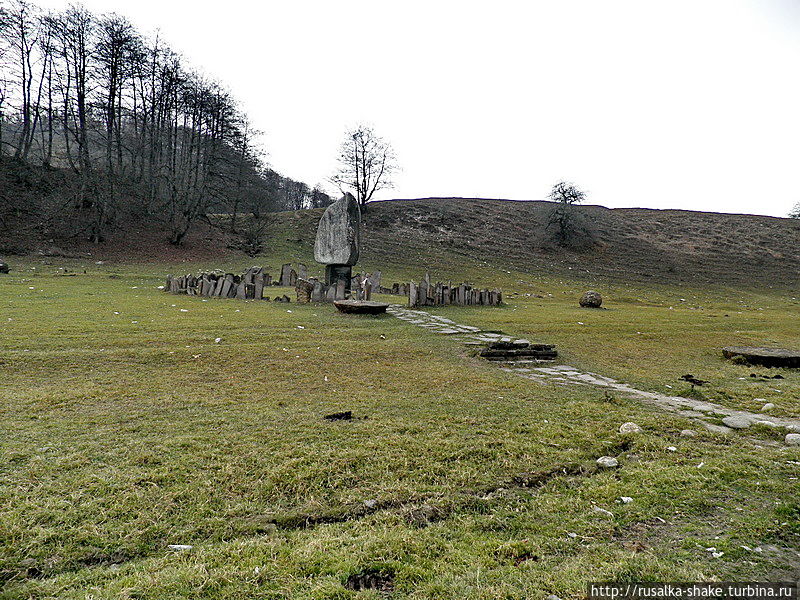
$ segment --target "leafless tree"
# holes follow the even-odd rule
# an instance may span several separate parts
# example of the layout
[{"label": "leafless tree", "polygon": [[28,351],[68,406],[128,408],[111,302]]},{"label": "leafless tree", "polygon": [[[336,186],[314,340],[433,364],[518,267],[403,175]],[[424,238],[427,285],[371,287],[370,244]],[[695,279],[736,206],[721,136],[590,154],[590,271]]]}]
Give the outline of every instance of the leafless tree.
[{"label": "leafless tree", "polygon": [[375,192],[381,189],[393,187],[392,176],[397,169],[396,159],[391,145],[376,134],[370,126],[360,125],[347,133],[341,147],[339,159],[339,171],[331,178],[331,182],[338,186],[341,191],[348,189],[353,191],[360,205],[364,205],[372,199]]},{"label": "leafless tree", "polygon": [[[97,243],[132,217],[163,222],[172,243],[181,244],[195,223],[214,212],[231,214],[230,229],[238,229],[237,216],[250,212],[258,221],[265,212],[327,205],[331,198],[321,190],[311,191],[306,184],[284,177],[266,167],[254,141],[255,133],[231,95],[217,82],[199,75],[158,38],[142,37],[128,21],[119,15],[94,15],[78,5],[56,14],[45,14],[26,0],[0,0],[0,181],[15,181],[17,168],[54,190],[50,196],[5,192],[0,185],[0,226],[13,217],[40,218],[43,227],[59,224],[65,235],[85,235]],[[43,180],[48,177],[59,179],[55,187]],[[36,182],[24,187],[33,191]]]},{"label": "leafless tree", "polygon": [[560,181],[553,186],[548,198],[556,203],[549,214],[546,229],[552,229],[558,244],[563,247],[576,246],[580,239],[586,231],[575,207],[586,199],[586,193],[573,184],[565,181]]}]

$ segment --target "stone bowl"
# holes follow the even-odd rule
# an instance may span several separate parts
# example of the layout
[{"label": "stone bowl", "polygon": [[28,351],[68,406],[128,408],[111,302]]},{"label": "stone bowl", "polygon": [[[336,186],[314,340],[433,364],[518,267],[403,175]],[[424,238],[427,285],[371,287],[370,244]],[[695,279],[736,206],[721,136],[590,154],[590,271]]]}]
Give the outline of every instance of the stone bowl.
[{"label": "stone bowl", "polygon": [[736,357],[742,357],[750,364],[768,367],[777,367],[800,368],[800,351],[795,351],[786,349],[759,347],[743,347],[731,346],[733,347],[723,347],[722,352],[725,358],[732,359]]},{"label": "stone bowl", "polygon": [[334,305],[340,312],[348,314],[366,314],[373,315],[385,313],[390,304],[386,303],[369,301],[348,300],[334,300]]}]

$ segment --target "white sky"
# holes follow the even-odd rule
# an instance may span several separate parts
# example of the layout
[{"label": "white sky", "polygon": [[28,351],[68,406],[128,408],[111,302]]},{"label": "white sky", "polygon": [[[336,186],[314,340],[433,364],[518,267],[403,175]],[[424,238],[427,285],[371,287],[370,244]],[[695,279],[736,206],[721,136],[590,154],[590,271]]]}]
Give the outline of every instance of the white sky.
[{"label": "white sky", "polygon": [[[328,183],[345,129],[363,120],[394,145],[402,171],[382,197],[458,196],[524,199],[543,199],[556,179],[568,179],[589,192],[589,202],[613,207],[637,206],[784,215],[800,198],[800,0],[628,0],[429,1],[378,2],[373,0],[265,1],[86,0],[92,12],[119,12],[146,33],[157,28],[177,52],[231,89],[260,131],[272,168],[307,184]],[[40,6],[61,10],[67,4],[62,0],[38,0]]]}]

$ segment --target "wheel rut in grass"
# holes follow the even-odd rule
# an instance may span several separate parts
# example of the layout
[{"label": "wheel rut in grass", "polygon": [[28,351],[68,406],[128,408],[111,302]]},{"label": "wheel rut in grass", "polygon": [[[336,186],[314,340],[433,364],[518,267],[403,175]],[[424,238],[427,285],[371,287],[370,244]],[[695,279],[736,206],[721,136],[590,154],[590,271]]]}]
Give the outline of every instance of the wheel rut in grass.
[{"label": "wheel rut in grass", "polygon": [[[660,409],[693,419],[701,423],[712,432],[729,433],[733,429],[725,425],[719,425],[719,421],[734,423],[736,429],[746,429],[753,425],[772,428],[791,433],[800,432],[800,420],[732,409],[707,401],[646,391],[598,374],[581,371],[571,366],[528,356],[510,356],[497,359],[485,350],[481,353],[494,362],[504,371],[543,385],[553,384],[563,386],[589,386],[616,392]],[[449,335],[464,344],[489,348],[498,345],[512,348],[516,345],[531,345],[529,341],[493,331],[484,331],[477,327],[458,324],[449,319],[420,310],[393,305],[386,311],[397,318],[435,333]]]}]

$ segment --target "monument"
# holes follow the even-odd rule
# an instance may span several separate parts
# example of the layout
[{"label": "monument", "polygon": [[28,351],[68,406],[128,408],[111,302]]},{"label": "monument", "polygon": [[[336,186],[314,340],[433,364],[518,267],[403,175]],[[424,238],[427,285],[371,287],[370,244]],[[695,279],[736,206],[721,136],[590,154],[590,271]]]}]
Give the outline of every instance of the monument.
[{"label": "monument", "polygon": [[346,194],[327,208],[320,220],[318,227],[314,250],[314,255],[317,262],[325,265],[325,285],[336,290],[335,299],[345,299],[350,295],[352,271],[352,266],[356,264],[359,257],[361,212],[358,203],[351,193]]}]

